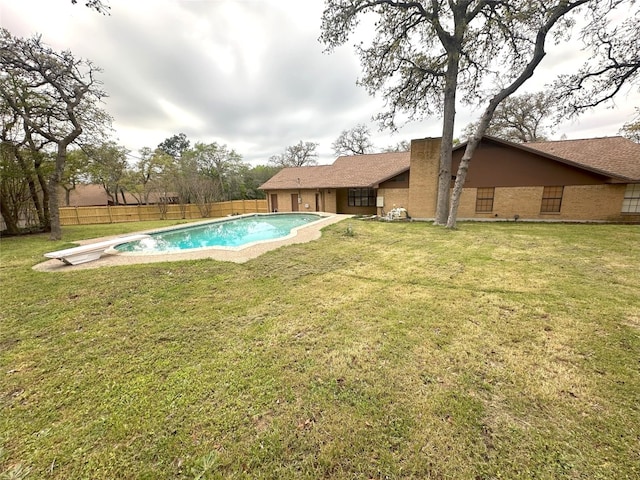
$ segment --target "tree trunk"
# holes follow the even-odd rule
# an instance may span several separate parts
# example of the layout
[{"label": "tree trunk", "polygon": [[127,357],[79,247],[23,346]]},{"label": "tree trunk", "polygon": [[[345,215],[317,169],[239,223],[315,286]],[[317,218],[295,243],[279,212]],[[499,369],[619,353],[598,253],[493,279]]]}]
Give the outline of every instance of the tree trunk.
[{"label": "tree trunk", "polygon": [[47,186],[47,182],[41,171],[37,168],[37,175],[40,186],[42,193],[42,197],[43,229],[46,232],[50,231],[51,227],[51,223],[49,209],[49,190]]},{"label": "tree trunk", "polygon": [[445,225],[447,222],[447,216],[449,212],[449,206],[451,175],[452,154],[455,119],[455,109],[457,84],[459,68],[459,55],[451,52],[448,56],[444,95],[444,104],[442,137],[440,153],[440,163],[438,179],[438,191],[436,207],[436,212],[434,224],[439,225]]},{"label": "tree trunk", "polygon": [[34,171],[31,171],[31,170],[19,149],[20,148],[14,146],[14,156],[23,173],[24,177],[26,178],[32,202],[37,215],[39,224],[41,228],[47,228],[45,221],[47,217],[44,212],[45,208],[42,203],[33,176],[34,172],[37,174],[39,166],[39,163],[34,161]]},{"label": "tree trunk", "polygon": [[42,196],[42,200],[40,208],[42,216],[41,223],[44,232],[50,231],[51,226],[49,210],[49,192],[46,179],[42,169],[42,157],[38,151],[34,160],[34,166],[40,189]]},{"label": "tree trunk", "polygon": [[70,192],[76,189],[75,183],[72,187],[67,187],[67,185],[63,185],[65,184],[61,185],[65,191],[65,206],[68,207],[70,206]]},{"label": "tree trunk", "polygon": [[59,240],[62,238],[62,234],[60,222],[59,205],[58,186],[60,185],[66,160],[66,143],[62,142],[58,144],[58,146],[54,170],[49,178],[49,210],[51,229],[49,239],[52,240]]},{"label": "tree trunk", "polygon": [[49,198],[49,213],[51,228],[49,238],[51,240],[60,240],[62,236],[59,211],[59,201],[57,193],[57,188],[59,184],[59,175],[54,172],[50,176],[48,185],[49,191],[54,192]]},{"label": "tree trunk", "polygon": [[468,171],[470,162],[484,132],[486,128],[482,129],[482,133],[478,136],[481,127],[468,142],[458,168],[457,172],[456,179],[451,197],[451,204],[449,214],[446,225],[447,228],[452,229],[456,227],[457,221],[457,215],[460,199]]},{"label": "tree trunk", "polygon": [[472,156],[486,131],[498,105],[505,99],[517,91],[528,79],[532,77],[537,67],[545,56],[545,44],[548,33],[558,20],[571,11],[589,0],[577,0],[573,3],[559,6],[538,30],[532,57],[518,77],[514,79],[512,83],[500,90],[490,101],[482,116],[475,133],[467,145],[459,166],[451,202],[451,207],[447,221],[446,226],[451,229],[456,227],[459,202]]},{"label": "tree trunk", "polygon": [[7,202],[0,199],[0,214],[1,214],[5,224],[7,233],[12,235],[16,235],[20,233],[20,230],[18,224],[18,220],[13,214],[7,207]]}]

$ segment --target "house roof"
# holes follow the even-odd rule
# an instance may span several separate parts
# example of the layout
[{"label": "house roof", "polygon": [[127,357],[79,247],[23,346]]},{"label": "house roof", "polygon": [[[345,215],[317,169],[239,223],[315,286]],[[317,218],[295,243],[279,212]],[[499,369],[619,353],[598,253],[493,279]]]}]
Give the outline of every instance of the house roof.
[{"label": "house roof", "polygon": [[522,145],[524,146],[570,162],[594,171],[622,179],[635,181],[640,180],[640,145],[620,136],[587,139],[527,143]]},{"label": "house roof", "polygon": [[[332,165],[285,168],[259,187],[264,190],[325,188],[376,187],[381,183],[410,169],[410,152],[393,152],[339,157]],[[623,182],[640,182],[640,145],[620,136],[575,140],[566,140],[520,144],[485,135],[484,140],[531,152],[559,162],[596,173]],[[458,150],[465,148],[466,142],[453,149]]]},{"label": "house roof", "polygon": [[410,151],[346,156],[341,156],[331,165],[299,167],[285,168],[259,187],[263,190],[294,189],[325,188],[376,187],[381,183],[399,174],[409,170],[410,164]]},{"label": "house roof", "polygon": [[[640,180],[640,145],[620,136],[570,140],[535,142],[520,144],[489,136],[486,136],[482,139],[542,155],[550,159],[615,179],[623,182]],[[454,150],[464,149],[467,142],[455,147]]]},{"label": "house roof", "polygon": [[[73,207],[92,206],[105,206],[109,204],[109,198],[105,190],[102,185],[94,184],[77,184],[74,189],[70,191],[69,198],[69,206]],[[149,203],[158,203],[160,196],[174,196],[174,193],[168,193],[161,195],[156,192],[151,192],[148,199]],[[139,203],[137,198],[129,192],[125,192],[126,205],[136,205]],[[66,191],[61,187],[58,189],[60,206],[66,206]],[[122,203],[122,193],[118,193],[118,200]]]},{"label": "house roof", "polygon": [[[79,184],[69,193],[69,206],[106,206],[108,203],[108,198],[104,189],[101,185],[95,184]],[[66,206],[66,194],[63,188],[59,189],[60,206]]]}]

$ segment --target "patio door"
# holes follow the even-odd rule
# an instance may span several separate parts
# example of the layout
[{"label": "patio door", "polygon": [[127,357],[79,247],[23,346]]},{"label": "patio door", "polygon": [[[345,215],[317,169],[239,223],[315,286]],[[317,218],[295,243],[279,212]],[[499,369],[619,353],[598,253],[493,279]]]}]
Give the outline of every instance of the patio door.
[{"label": "patio door", "polygon": [[299,198],[298,194],[291,194],[291,210],[292,212],[296,212],[299,211],[299,207],[298,198]]},{"label": "patio door", "polygon": [[278,210],[278,195],[276,194],[272,194],[270,195],[271,203],[271,211],[273,212],[277,212]]}]

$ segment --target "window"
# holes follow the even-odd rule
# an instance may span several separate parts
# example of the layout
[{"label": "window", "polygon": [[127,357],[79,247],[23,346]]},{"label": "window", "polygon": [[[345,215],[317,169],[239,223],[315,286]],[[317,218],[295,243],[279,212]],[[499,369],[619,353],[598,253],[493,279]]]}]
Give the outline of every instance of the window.
[{"label": "window", "polygon": [[492,212],[493,208],[494,195],[495,187],[487,187],[485,188],[477,188],[476,205],[476,212],[479,213],[488,212]]},{"label": "window", "polygon": [[541,205],[541,213],[558,213],[561,211],[561,207],[563,192],[563,186],[554,186],[552,187],[544,187]]},{"label": "window", "polygon": [[357,207],[364,206],[376,206],[376,201],[374,189],[368,188],[351,188],[348,192],[348,205]]},{"label": "window", "polygon": [[625,192],[622,209],[622,213],[640,213],[640,184],[628,184]]},{"label": "window", "polygon": [[407,172],[404,172],[386,181],[391,182],[406,182],[407,180],[408,175]]}]

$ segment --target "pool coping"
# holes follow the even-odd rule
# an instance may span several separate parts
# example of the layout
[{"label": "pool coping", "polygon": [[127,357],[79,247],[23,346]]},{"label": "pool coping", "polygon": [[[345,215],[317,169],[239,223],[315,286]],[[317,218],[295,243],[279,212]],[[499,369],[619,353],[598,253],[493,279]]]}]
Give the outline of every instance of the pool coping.
[{"label": "pool coping", "polygon": [[[144,255],[120,253],[111,249],[107,251],[97,260],[77,265],[67,265],[55,259],[45,261],[34,266],[33,270],[45,272],[63,272],[112,266],[162,262],[167,262],[202,259],[211,259],[239,263],[243,263],[258,257],[267,252],[286,245],[309,242],[320,238],[322,228],[354,216],[353,215],[337,214],[326,214],[319,212],[312,212],[325,217],[308,225],[296,228],[295,235],[291,235],[278,239],[253,243],[243,248],[225,248],[215,247],[199,249],[186,252]],[[80,241],[76,242],[81,245],[86,245],[118,237],[112,236]],[[172,227],[163,228],[131,233],[152,233],[168,230]],[[209,219],[202,222],[192,222],[193,225],[210,222],[213,220]],[[222,221],[229,220],[228,216],[213,221]],[[186,226],[182,224],[175,228]],[[242,215],[249,216],[254,214]]]}]

